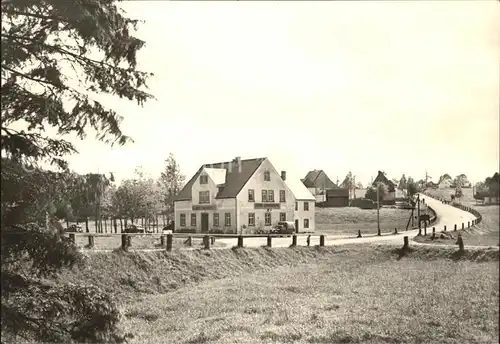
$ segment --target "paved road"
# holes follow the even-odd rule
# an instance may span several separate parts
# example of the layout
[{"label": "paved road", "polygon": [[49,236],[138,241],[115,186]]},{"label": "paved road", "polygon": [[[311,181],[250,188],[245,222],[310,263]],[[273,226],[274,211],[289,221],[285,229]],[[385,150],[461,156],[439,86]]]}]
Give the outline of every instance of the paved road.
[{"label": "paved road", "polygon": [[[438,219],[434,225],[437,232],[442,231],[446,225],[448,230],[453,230],[455,223],[460,229],[462,222],[467,226],[467,222],[476,219],[474,215],[429,197],[421,194],[420,199],[425,201],[430,207],[434,209],[437,215]],[[418,233],[418,229],[415,230],[401,231],[397,234],[389,233],[382,233],[382,236],[373,235],[365,236],[361,238],[338,238],[338,236],[325,236],[325,246],[367,243],[373,243],[403,245],[403,236],[415,237]],[[244,238],[244,246],[249,247],[257,247],[266,245],[266,238]],[[292,238],[273,238],[272,247],[288,247],[291,243]],[[218,242],[222,242],[231,247],[236,245],[237,239],[217,239]],[[306,246],[306,236],[297,236],[297,245]],[[319,237],[311,237],[311,245],[319,245]],[[441,244],[438,246],[454,246],[454,244],[449,245]],[[422,243],[411,242],[420,245],[427,245]],[[427,230],[432,232],[432,226]],[[473,246],[465,246],[469,248],[473,248]]]},{"label": "paved road", "polygon": [[[434,226],[437,232],[443,231],[445,225],[448,232],[453,230],[456,223],[459,230],[463,223],[466,228],[468,222],[476,219],[476,217],[470,213],[441,202],[425,195],[420,194],[420,199],[425,201],[436,213],[438,218]],[[384,233],[380,236],[374,235],[366,235],[361,238],[340,236],[339,235],[325,236],[325,246],[329,246],[364,243],[374,243],[394,245],[403,245],[403,236],[409,236],[410,240],[418,234],[418,229],[414,230],[402,231],[397,234],[389,233]],[[263,237],[257,238],[244,238],[244,247],[260,247],[267,244],[267,238]],[[289,247],[292,242],[292,237],[286,238],[272,238],[272,247]],[[237,238],[232,238],[228,239],[218,238],[217,241],[226,244],[226,247],[212,247],[212,249],[226,249],[236,246],[237,242]],[[432,244],[418,243],[412,240],[412,244],[419,245],[445,246],[446,247],[455,246],[454,242],[450,244]],[[297,246],[306,246],[306,236],[297,236]],[[311,236],[310,246],[319,245],[319,236]],[[164,249],[145,249],[137,251],[148,252],[161,251]],[[471,246],[465,245],[465,247],[471,249],[478,248],[484,248],[489,246]],[[95,252],[111,252],[111,250],[92,250]],[[185,249],[197,249],[199,246]],[[427,230],[432,232],[432,226]]]}]

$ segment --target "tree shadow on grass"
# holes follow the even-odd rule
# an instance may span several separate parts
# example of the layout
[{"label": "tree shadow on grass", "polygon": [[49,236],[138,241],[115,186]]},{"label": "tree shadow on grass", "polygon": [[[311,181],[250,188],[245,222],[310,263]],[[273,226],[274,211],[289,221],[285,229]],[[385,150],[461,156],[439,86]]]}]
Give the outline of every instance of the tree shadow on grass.
[{"label": "tree shadow on grass", "polygon": [[403,247],[395,249],[392,250],[392,253],[397,255],[396,261],[397,260],[399,260],[406,256],[415,251],[416,250],[412,248],[408,246],[409,247],[404,247],[403,245]]}]

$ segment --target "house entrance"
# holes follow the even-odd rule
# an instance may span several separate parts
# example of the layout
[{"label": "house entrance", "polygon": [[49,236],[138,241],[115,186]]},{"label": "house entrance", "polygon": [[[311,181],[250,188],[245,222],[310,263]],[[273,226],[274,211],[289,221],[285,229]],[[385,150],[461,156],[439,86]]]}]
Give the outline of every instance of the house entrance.
[{"label": "house entrance", "polygon": [[207,233],[209,229],[208,213],[202,213],[201,216],[201,230],[203,233]]},{"label": "house entrance", "polygon": [[295,227],[297,234],[299,231],[299,221],[297,218],[295,221]]}]

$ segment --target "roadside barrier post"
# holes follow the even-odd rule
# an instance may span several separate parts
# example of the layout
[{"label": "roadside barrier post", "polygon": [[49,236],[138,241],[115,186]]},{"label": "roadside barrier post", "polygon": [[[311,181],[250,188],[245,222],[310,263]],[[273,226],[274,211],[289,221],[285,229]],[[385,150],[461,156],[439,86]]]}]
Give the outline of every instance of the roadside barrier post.
[{"label": "roadside barrier post", "polygon": [[132,245],[131,246],[131,241],[132,237],[129,235],[127,235],[127,248],[131,247]]},{"label": "roadside barrier post", "polygon": [[457,224],[455,224],[454,227],[454,231],[457,231]]},{"label": "roadside barrier post", "polygon": [[75,235],[74,233],[70,233],[69,235],[70,243],[71,241],[74,245],[75,241]]},{"label": "roadside barrier post", "polygon": [[269,234],[267,237],[267,247],[272,247],[272,238]]},{"label": "roadside barrier post", "polygon": [[292,245],[290,246],[296,246],[297,244],[297,237],[296,235],[292,235]]},{"label": "roadside barrier post", "polygon": [[395,228],[394,234],[398,234],[397,228]]},{"label": "roadside barrier post", "polygon": [[94,236],[90,235],[88,238],[88,244],[89,248],[93,248],[94,246]]},{"label": "roadside barrier post", "polygon": [[464,223],[462,223],[462,231],[464,228]]},{"label": "roadside barrier post", "polygon": [[435,239],[435,227],[433,227],[432,230],[432,237],[430,238]]},{"label": "roadside barrier post", "polygon": [[445,233],[447,228],[445,224],[444,226],[444,231]]},{"label": "roadside barrier post", "polygon": [[468,221],[468,228],[470,228],[470,221]]},{"label": "roadside barrier post", "polygon": [[239,247],[243,247],[243,236],[239,235],[241,236],[238,236],[237,246]]},{"label": "roadside barrier post", "polygon": [[210,249],[210,237],[207,235],[206,234],[203,238],[204,248],[206,249]]},{"label": "roadside barrier post", "polygon": [[[124,250],[128,249],[127,248],[127,236],[126,234],[122,234],[121,237],[121,248]],[[90,244],[90,236],[89,238],[89,246]]]},{"label": "roadside barrier post", "polygon": [[464,244],[463,239],[461,234],[458,235],[457,243],[459,246],[459,250],[463,252],[464,250]]},{"label": "roadside barrier post", "polygon": [[160,245],[161,247],[165,247],[165,237],[166,236],[162,235],[160,237]]},{"label": "roadside barrier post", "polygon": [[361,238],[362,237],[361,232],[359,229],[358,232],[357,238]]},{"label": "roadside barrier post", "polygon": [[428,235],[427,234],[427,223],[425,223],[424,226],[424,236]]},{"label": "roadside barrier post", "polygon": [[[173,240],[173,236],[172,234],[168,234],[167,236],[166,249],[167,251],[171,251],[172,249]],[[163,238],[165,237],[163,236],[162,236]]]},{"label": "roadside barrier post", "polygon": [[325,236],[324,235],[320,235],[320,242],[319,246],[324,246],[325,238]]},{"label": "roadside barrier post", "polygon": [[409,245],[409,238],[408,236],[404,236],[404,244],[403,248],[407,248]]},{"label": "roadside barrier post", "polygon": [[190,247],[191,245],[192,247],[192,237],[190,236],[188,236],[185,242],[186,245]]}]

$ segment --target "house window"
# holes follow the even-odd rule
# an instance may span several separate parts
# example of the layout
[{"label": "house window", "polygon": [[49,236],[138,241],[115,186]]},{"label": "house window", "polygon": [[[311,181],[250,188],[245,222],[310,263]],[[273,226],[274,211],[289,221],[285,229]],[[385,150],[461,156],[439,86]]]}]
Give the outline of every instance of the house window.
[{"label": "house window", "polygon": [[285,197],[285,190],[280,190],[280,203],[282,203],[286,202]]},{"label": "house window", "polygon": [[264,181],[270,181],[270,171],[265,171],[264,174]]},{"label": "house window", "polygon": [[250,202],[254,202],[255,200],[254,191],[253,189],[249,189],[248,192],[248,201]]},{"label": "house window", "polygon": [[208,176],[206,175],[201,175],[200,178],[200,184],[208,184]]},{"label": "house window", "polygon": [[295,211],[298,211],[298,202],[295,202]]},{"label": "house window", "polygon": [[304,211],[309,211],[309,202],[304,202]]},{"label": "house window", "polygon": [[202,204],[210,203],[210,195],[209,191],[200,191],[199,194],[199,203]]},{"label": "house window", "polygon": [[267,190],[262,190],[262,202],[267,202],[268,200],[267,194]]},{"label": "house window", "polygon": [[248,226],[255,226],[255,213],[249,213],[248,216]]},{"label": "house window", "polygon": [[215,227],[219,227],[219,215],[218,213],[214,213],[213,216],[213,226]]},{"label": "house window", "polygon": [[304,228],[309,228],[309,219],[304,219]]},{"label": "house window", "polygon": [[271,214],[270,212],[266,212],[265,215],[265,226],[271,226]]},{"label": "house window", "polygon": [[191,215],[191,226],[196,227],[197,223],[196,218],[196,214],[194,213],[192,214]]},{"label": "house window", "polygon": [[285,212],[281,212],[280,215],[280,221],[286,221],[286,214]]},{"label": "house window", "polygon": [[186,214],[180,214],[180,226],[184,227],[185,225],[186,227]]},{"label": "house window", "polygon": [[231,226],[231,214],[229,213],[225,213],[225,225],[226,227]]},{"label": "house window", "polygon": [[274,190],[269,190],[267,191],[268,197],[268,202],[274,202]]}]

